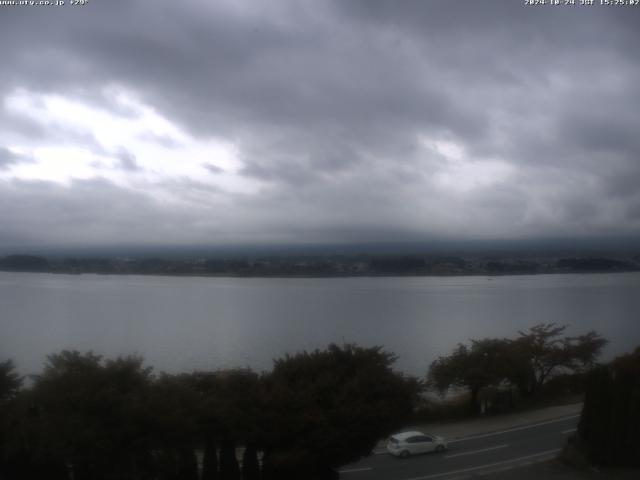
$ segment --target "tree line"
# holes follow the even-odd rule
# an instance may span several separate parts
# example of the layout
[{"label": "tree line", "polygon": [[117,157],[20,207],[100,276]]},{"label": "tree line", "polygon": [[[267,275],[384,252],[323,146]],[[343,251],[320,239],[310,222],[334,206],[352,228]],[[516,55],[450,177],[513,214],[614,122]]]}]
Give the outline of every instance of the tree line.
[{"label": "tree line", "polygon": [[567,326],[561,326],[551,323],[542,323],[520,332],[518,338],[488,338],[471,341],[469,345],[460,344],[448,355],[439,357],[431,364],[428,375],[428,383],[438,391],[445,392],[453,387],[467,389],[469,396],[469,409],[475,414],[482,408],[479,398],[482,391],[489,388],[506,388],[509,393],[515,388],[520,397],[529,398],[536,396],[549,380],[568,375],[574,376],[583,374],[593,367],[607,341],[594,330],[578,336],[564,336]]},{"label": "tree line", "polygon": [[[99,480],[150,479],[167,480],[233,480],[307,478],[336,478],[335,468],[368,454],[379,440],[399,428],[411,414],[420,390],[419,381],[391,369],[396,357],[379,347],[365,348],[348,345],[330,345],[327,349],[288,355],[275,361],[272,371],[260,374],[245,369],[177,374],[155,374],[138,356],[123,357],[112,360],[90,353],[65,351],[48,357],[43,372],[25,389],[10,360],[0,365],[0,479]],[[240,469],[235,450],[238,445],[245,447]]]},{"label": "tree line", "polygon": [[272,370],[260,374],[248,369],[205,371],[178,374],[156,373],[137,355],[108,359],[90,352],[64,351],[47,357],[43,370],[27,387],[10,360],[0,364],[0,480],[47,479],[55,480],[272,480],[337,478],[336,469],[370,454],[377,442],[413,420],[428,388],[443,391],[453,387],[468,389],[471,411],[479,412],[479,394],[487,388],[500,386],[517,389],[523,396],[535,396],[551,379],[568,374],[580,374],[592,367],[606,342],[595,331],[574,337],[564,336],[565,327],[540,323],[513,339],[486,338],[472,341],[435,360],[424,380],[394,371],[396,356],[380,347],[364,348],[353,344],[329,345],[326,349],[287,355],[274,361]]},{"label": "tree line", "polygon": [[285,256],[265,256],[253,254],[242,256],[223,256],[212,258],[164,258],[156,257],[134,258],[110,257],[44,257],[32,255],[10,255],[0,258],[0,270],[18,272],[47,272],[71,274],[93,273],[108,274],[183,275],[224,276],[329,276],[358,276],[397,275],[403,276],[424,275],[509,275],[514,274],[611,272],[640,271],[640,256],[616,258],[546,258],[533,260],[527,257],[519,258],[487,257],[479,256],[463,258],[449,255],[376,255],[349,254]]}]

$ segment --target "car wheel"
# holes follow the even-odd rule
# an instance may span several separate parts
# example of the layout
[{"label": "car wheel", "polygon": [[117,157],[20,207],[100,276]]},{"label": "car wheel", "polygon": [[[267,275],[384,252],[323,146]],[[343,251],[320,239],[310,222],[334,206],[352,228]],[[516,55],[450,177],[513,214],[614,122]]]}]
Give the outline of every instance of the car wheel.
[{"label": "car wheel", "polygon": [[445,449],[443,445],[438,445],[435,450],[438,453],[442,453]]},{"label": "car wheel", "polygon": [[411,454],[407,451],[405,450],[401,452],[399,456],[400,458],[405,459],[409,457],[410,455]]}]

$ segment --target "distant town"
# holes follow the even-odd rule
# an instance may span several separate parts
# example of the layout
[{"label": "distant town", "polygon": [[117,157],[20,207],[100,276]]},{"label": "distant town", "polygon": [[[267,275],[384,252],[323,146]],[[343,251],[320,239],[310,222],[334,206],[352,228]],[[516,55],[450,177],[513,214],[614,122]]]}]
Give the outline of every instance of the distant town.
[{"label": "distant town", "polygon": [[406,276],[491,275],[616,272],[640,271],[640,254],[608,257],[521,257],[398,255],[353,255],[276,256],[246,256],[215,258],[179,258],[91,257],[49,257],[30,255],[10,255],[0,258],[0,271],[57,273],[64,274],[134,274],[157,275],[213,276],[282,277]]}]

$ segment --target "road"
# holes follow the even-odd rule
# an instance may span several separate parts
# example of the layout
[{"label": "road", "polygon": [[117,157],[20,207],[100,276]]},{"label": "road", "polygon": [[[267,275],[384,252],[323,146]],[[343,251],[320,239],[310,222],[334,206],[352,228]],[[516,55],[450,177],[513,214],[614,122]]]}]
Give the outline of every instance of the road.
[{"label": "road", "polygon": [[[476,435],[449,441],[449,450],[441,454],[434,453],[403,459],[395,458],[381,451],[356,463],[343,467],[340,471],[340,480],[451,480],[508,469],[528,463],[552,458],[557,455],[571,433],[575,430],[580,415],[572,415],[558,419],[549,420],[534,424],[516,427],[501,431]],[[437,430],[429,433],[438,434]]]}]

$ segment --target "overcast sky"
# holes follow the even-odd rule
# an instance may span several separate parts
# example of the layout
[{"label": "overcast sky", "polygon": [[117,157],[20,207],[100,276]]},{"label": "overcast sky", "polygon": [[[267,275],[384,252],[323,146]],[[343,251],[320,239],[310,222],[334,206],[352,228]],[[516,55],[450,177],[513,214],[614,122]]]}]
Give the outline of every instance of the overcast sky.
[{"label": "overcast sky", "polygon": [[0,6],[0,247],[49,246],[183,245],[374,242],[464,239],[590,238],[640,235],[640,7],[574,6],[524,6],[524,1],[238,0],[90,0],[85,7]]}]

